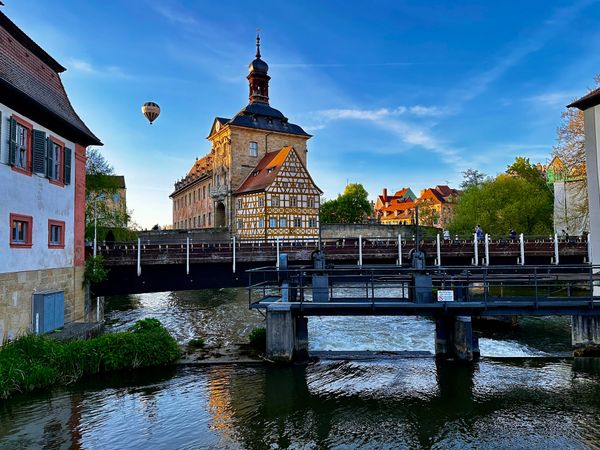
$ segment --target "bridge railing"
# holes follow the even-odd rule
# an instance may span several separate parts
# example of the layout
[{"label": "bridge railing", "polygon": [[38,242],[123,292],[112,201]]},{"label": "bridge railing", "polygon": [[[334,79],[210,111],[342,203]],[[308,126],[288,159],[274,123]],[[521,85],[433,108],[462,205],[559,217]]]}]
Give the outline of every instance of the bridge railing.
[{"label": "bridge railing", "polygon": [[[272,267],[265,267],[248,271],[250,276],[249,297],[249,306],[253,308],[264,303],[285,301],[302,304],[327,303],[334,304],[371,303],[373,307],[382,302],[414,302],[419,303],[419,299],[429,298],[435,302],[439,293],[451,291],[455,302],[500,306],[512,306],[516,303],[527,304],[533,308],[557,305],[584,305],[590,308],[600,308],[600,296],[594,297],[594,289],[600,289],[600,266],[582,265],[556,266],[546,266],[443,267],[427,269],[432,279],[416,277],[414,269],[386,267],[339,267],[317,270],[306,267],[294,267],[284,270],[277,270]],[[320,278],[321,282],[313,282]]]}]

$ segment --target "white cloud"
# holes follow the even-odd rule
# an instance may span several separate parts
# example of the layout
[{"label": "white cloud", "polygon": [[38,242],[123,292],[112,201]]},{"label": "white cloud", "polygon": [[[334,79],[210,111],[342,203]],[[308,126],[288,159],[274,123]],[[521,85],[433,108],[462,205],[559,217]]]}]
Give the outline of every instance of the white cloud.
[{"label": "white cloud", "polygon": [[153,4],[153,9],[158,13],[171,22],[186,25],[196,25],[198,22],[194,16],[188,11],[182,7],[178,4],[173,2],[162,2]]},{"label": "white cloud", "polygon": [[88,61],[76,58],[72,58],[67,62],[67,67],[75,72],[77,72],[89,75],[110,78],[131,78],[123,70],[116,66],[95,67],[93,64]]},{"label": "white cloud", "polygon": [[553,92],[549,92],[541,93],[537,95],[525,98],[525,100],[534,104],[540,105],[548,107],[564,107],[572,100],[576,97],[576,93],[569,91],[557,91]]}]

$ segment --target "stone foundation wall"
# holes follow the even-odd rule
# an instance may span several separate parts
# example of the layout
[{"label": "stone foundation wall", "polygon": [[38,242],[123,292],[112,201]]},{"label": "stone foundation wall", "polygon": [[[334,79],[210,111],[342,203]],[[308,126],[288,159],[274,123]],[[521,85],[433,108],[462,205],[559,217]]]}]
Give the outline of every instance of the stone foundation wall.
[{"label": "stone foundation wall", "polygon": [[0,345],[7,340],[11,340],[32,331],[32,296],[34,292],[53,290],[64,291],[65,309],[65,323],[87,321],[85,290],[82,288],[84,267],[75,267],[51,269],[0,274]]},{"label": "stone foundation wall", "polygon": [[[357,238],[360,234],[364,238],[381,238],[396,239],[399,234],[405,239],[412,239],[415,231],[414,226],[396,225],[370,224],[323,224],[321,228],[322,239],[337,238]],[[421,235],[433,235],[440,230],[434,230],[430,227],[421,227]]]}]

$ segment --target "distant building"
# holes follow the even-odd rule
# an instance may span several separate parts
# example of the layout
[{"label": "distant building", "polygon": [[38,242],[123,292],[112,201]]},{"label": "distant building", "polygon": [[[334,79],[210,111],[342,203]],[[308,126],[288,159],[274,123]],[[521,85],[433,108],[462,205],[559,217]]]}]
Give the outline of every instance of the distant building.
[{"label": "distant building", "polygon": [[66,69],[21,30],[4,14],[0,13],[0,168],[0,292],[0,343],[32,331],[45,332],[60,327],[64,323],[88,320],[83,286],[84,261],[86,145],[103,145],[74,111],[59,75]]},{"label": "distant building", "polygon": [[419,205],[419,224],[442,228],[446,227],[450,221],[453,215],[453,210],[460,192],[445,185],[439,185],[435,187],[422,190],[418,199],[409,187],[396,192],[393,196],[388,196],[387,189],[383,189],[383,194],[378,196],[375,205],[375,213],[382,224],[399,225],[413,225],[415,218],[415,206]]},{"label": "distant building", "polygon": [[544,167],[547,182],[554,194],[554,227],[555,233],[561,234],[563,230],[570,235],[580,235],[589,230],[589,217],[587,205],[587,196],[586,169],[584,164],[570,169],[565,164],[558,156],[555,156],[549,164]]},{"label": "distant building", "polygon": [[299,126],[290,122],[282,113],[269,105],[269,85],[268,64],[261,59],[258,36],[256,59],[249,65],[249,103],[231,119],[215,117],[208,138],[212,145],[210,153],[197,161],[186,177],[176,183],[174,192],[170,196],[173,202],[173,227],[180,229],[223,227],[242,239],[271,239],[277,237],[312,237],[318,234],[318,213],[321,191],[316,187],[307,171],[307,141],[312,137]]},{"label": "distant building", "polygon": [[214,202],[211,195],[211,190],[213,183],[213,158],[211,153],[201,158],[196,160],[187,175],[175,184],[175,191],[171,196],[173,203],[173,229],[186,229],[209,228],[215,227],[213,207]]},{"label": "distant building", "polygon": [[[95,198],[102,203],[102,210],[97,210],[96,213],[100,222],[99,225],[106,227],[126,227],[127,225],[127,215],[127,203],[125,177],[121,175],[88,175],[86,178],[89,185],[94,186],[105,186],[105,188],[89,189],[87,201],[88,205],[88,209],[93,209],[93,203]],[[88,220],[93,220],[93,213],[89,215]]]}]

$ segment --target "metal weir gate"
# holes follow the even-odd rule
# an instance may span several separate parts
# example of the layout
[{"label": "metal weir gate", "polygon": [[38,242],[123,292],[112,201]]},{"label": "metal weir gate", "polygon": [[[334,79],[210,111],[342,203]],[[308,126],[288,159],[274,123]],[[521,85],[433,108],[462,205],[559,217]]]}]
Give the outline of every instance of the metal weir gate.
[{"label": "metal weir gate", "polygon": [[308,356],[307,320],[311,316],[410,315],[429,316],[436,321],[436,356],[472,361],[479,356],[478,340],[472,329],[472,317],[532,315],[540,316],[561,315],[573,316],[573,345],[600,344],[600,297],[593,295],[593,286],[600,286],[600,267],[588,265],[494,266],[433,267],[418,269],[395,266],[345,266],[327,267],[323,261],[316,261],[313,267],[288,267],[284,254],[278,268],[265,267],[249,271],[249,307],[264,312],[267,320],[267,355],[271,360],[286,361],[302,360]]}]

